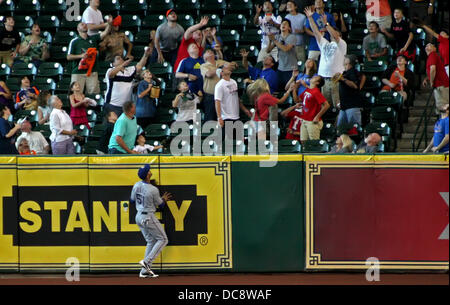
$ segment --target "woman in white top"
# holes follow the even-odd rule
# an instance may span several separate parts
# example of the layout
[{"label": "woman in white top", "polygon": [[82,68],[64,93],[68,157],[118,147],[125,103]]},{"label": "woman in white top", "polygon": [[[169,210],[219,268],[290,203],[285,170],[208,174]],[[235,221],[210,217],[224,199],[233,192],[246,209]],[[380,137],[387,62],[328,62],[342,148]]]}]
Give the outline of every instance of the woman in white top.
[{"label": "woman in white top", "polygon": [[38,121],[39,125],[49,125],[50,123],[49,121],[51,112],[52,110],[50,106],[48,105],[48,101],[52,94],[48,91],[42,91],[38,97]]},{"label": "woman in white top", "polygon": [[61,100],[56,96],[54,95],[50,97],[50,104],[53,109],[50,116],[50,124],[51,134],[50,138],[51,142],[52,152],[55,155],[60,155],[75,154],[75,151],[73,141],[73,136],[77,135],[77,130],[74,130],[71,118],[62,108],[63,104]]},{"label": "woman in white top", "polygon": [[173,108],[178,108],[178,113],[176,121],[179,122],[185,122],[189,124],[193,124],[196,120],[197,104],[200,103],[202,97],[200,97],[194,93],[190,92],[187,82],[179,82],[178,89],[180,92],[175,98],[172,103]]}]

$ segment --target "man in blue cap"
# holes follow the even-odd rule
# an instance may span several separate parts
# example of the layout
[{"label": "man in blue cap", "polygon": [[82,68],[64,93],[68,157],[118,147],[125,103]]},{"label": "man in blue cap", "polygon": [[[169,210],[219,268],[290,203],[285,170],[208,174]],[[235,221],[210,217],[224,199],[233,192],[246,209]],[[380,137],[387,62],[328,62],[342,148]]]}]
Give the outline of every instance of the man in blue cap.
[{"label": "man in blue cap", "polygon": [[138,263],[142,266],[139,277],[143,278],[152,277],[150,278],[159,277],[151,269],[152,263],[156,257],[160,254],[163,249],[168,243],[168,238],[161,224],[154,214],[158,208],[160,208],[164,206],[168,200],[171,200],[172,196],[171,194],[166,192],[161,197],[158,189],[150,183],[152,175],[149,163],[138,170],[138,175],[141,180],[135,184],[132,190],[130,201],[131,203],[136,205],[137,213],[135,220],[141,231],[147,243],[145,254],[145,258]]}]

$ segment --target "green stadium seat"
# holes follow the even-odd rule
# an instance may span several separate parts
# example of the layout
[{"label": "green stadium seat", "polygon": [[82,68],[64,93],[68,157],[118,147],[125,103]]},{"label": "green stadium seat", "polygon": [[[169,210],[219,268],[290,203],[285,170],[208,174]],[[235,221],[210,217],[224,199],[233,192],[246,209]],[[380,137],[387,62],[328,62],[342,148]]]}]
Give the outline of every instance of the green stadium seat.
[{"label": "green stadium seat", "polygon": [[217,36],[220,36],[222,39],[224,45],[227,46],[231,47],[233,50],[238,46],[239,42],[240,35],[239,34],[236,30],[222,30],[217,33]]},{"label": "green stadium seat", "polygon": [[216,142],[216,141],[208,139],[206,139],[202,141],[202,155],[207,156],[214,156],[219,154],[219,146]]},{"label": "green stadium seat", "polygon": [[37,0],[21,0],[16,2],[16,5],[15,12],[22,14],[25,14],[38,16],[40,12],[41,8],[40,2]]},{"label": "green stadium seat", "polygon": [[37,70],[33,63],[25,63],[17,62],[13,64],[11,71],[11,75],[13,75],[19,77],[27,76],[32,80],[33,80],[37,72]]},{"label": "green stadium seat", "polygon": [[88,138],[88,142],[93,141],[98,141],[102,136],[107,126],[106,124],[96,124],[91,130]]},{"label": "green stadium seat", "polygon": [[[199,12],[201,7],[200,4],[200,0],[178,0],[176,1],[175,2],[175,10],[178,12],[183,12],[183,13],[191,15],[196,18],[199,17]],[[180,21],[180,18],[177,19]]]},{"label": "green stadium seat", "polygon": [[75,154],[81,154],[82,152],[82,145],[81,147],[80,143],[74,141],[73,143],[75,152]]},{"label": "green stadium seat", "polygon": [[93,110],[88,108],[87,113],[88,122],[96,122],[97,120],[97,116],[98,116],[96,112]]},{"label": "green stadium seat", "polygon": [[166,93],[162,94],[159,100],[159,102],[158,107],[171,108],[172,108],[172,102],[175,98],[178,93],[179,92],[164,92]]},{"label": "green stadium seat", "polygon": [[240,36],[239,43],[242,44],[247,44],[260,46],[261,43],[262,33],[261,29],[257,28],[258,29],[248,29]]},{"label": "green stadium seat", "polygon": [[320,139],[322,139],[328,142],[328,143],[332,143],[335,141],[337,134],[336,128],[335,128],[333,124],[329,123],[325,123],[320,133]]},{"label": "green stadium seat", "polygon": [[44,138],[48,139],[49,138],[51,134],[50,125],[37,125],[37,126],[33,128],[33,131],[41,132],[44,137]]},{"label": "green stadium seat", "polygon": [[58,81],[62,78],[63,72],[63,67],[60,63],[56,62],[43,62],[39,67],[38,72],[37,72],[39,76],[52,78],[57,81]]},{"label": "green stadium seat", "polygon": [[364,56],[364,51],[362,45],[363,44],[357,43],[351,43],[353,44],[348,44],[347,53],[350,54],[356,55],[359,58],[357,59],[362,59]]},{"label": "green stadium seat", "polygon": [[120,4],[118,0],[101,0],[99,10],[102,12],[103,16],[111,15],[114,17],[118,15],[120,10]]},{"label": "green stadium seat", "polygon": [[226,13],[229,14],[237,14],[241,13],[242,14],[246,17],[251,17],[254,13],[253,2],[250,0],[228,0],[227,3],[227,8]]},{"label": "green stadium seat", "polygon": [[287,139],[283,139],[278,141],[278,153],[293,154],[300,153],[301,151],[301,146],[300,141]]},{"label": "green stadium seat", "polygon": [[[75,21],[70,21],[65,18],[62,18],[60,21],[60,25],[59,29],[61,30],[68,31],[74,31],[76,34],[77,36],[77,26],[81,21],[81,16],[78,16],[77,20]],[[81,10],[80,12],[82,12]]]},{"label": "green stadium seat", "polygon": [[58,96],[62,102],[63,104],[63,109],[68,113],[70,113],[71,106],[70,103],[70,99],[68,94],[59,94]]},{"label": "green stadium seat", "polygon": [[20,85],[21,80],[20,77],[14,76],[9,76],[5,83],[12,93],[13,94],[14,94],[18,91],[20,91],[21,83]]},{"label": "green stadium seat", "polygon": [[166,62],[165,62],[161,64],[159,63],[152,63],[147,65],[147,69],[148,69],[157,77],[162,78],[168,81],[172,78],[173,68],[170,63]]},{"label": "green stadium seat", "polygon": [[3,12],[1,13],[10,16],[8,15],[13,15],[15,11],[15,6],[14,1],[10,0],[7,0],[0,3],[0,12]]},{"label": "green stadium seat", "polygon": [[380,78],[377,76],[368,76],[364,85],[363,90],[368,91],[372,93],[374,92],[378,92],[381,89],[382,85]]},{"label": "green stadium seat", "polygon": [[65,64],[67,61],[67,46],[63,46],[52,45],[50,48],[49,52],[50,52],[51,59],[56,61],[62,64]]},{"label": "green stadium seat", "polygon": [[349,32],[348,39],[348,43],[362,43],[363,40],[365,36],[366,36],[370,33],[369,32],[367,28],[354,28],[350,31]]},{"label": "green stadium seat", "polygon": [[148,1],[148,12],[160,14],[166,14],[167,10],[172,9],[174,8],[174,4],[172,0],[150,0],[152,1]]},{"label": "green stadium seat", "polygon": [[54,15],[58,16],[59,19],[65,18],[65,14],[67,10],[66,0],[44,0],[44,1],[41,7],[41,14],[44,15]]},{"label": "green stadium seat", "polygon": [[221,18],[225,15],[227,6],[226,5],[226,1],[224,0],[204,0],[201,4],[201,6],[200,11],[202,16],[209,14],[216,14],[220,15]]},{"label": "green stadium seat", "polygon": [[40,26],[42,31],[47,31],[53,34],[59,29],[60,25],[60,21],[58,17],[54,15],[43,15],[38,17],[37,17],[35,22],[39,24]]},{"label": "green stadium seat", "polygon": [[150,30],[142,30],[135,34],[133,44],[136,45],[148,46],[149,45],[150,35]]},{"label": "green stadium seat", "polygon": [[170,128],[170,125],[171,123],[176,120],[177,114],[173,109],[159,108],[158,107],[156,114],[155,122],[163,124],[168,124]]},{"label": "green stadium seat", "polygon": [[125,31],[128,30],[132,32],[139,32],[142,24],[141,18],[137,15],[123,15],[122,18],[122,24],[121,29]]},{"label": "green stadium seat", "polygon": [[403,97],[397,92],[380,92],[377,97],[376,100],[375,106],[379,106],[381,105],[386,106],[390,106],[398,110],[399,108],[400,110],[403,103]]},{"label": "green stadium seat", "polygon": [[83,146],[83,154],[97,154],[97,148],[99,144],[99,141],[87,141]]},{"label": "green stadium seat", "polygon": [[142,17],[146,16],[148,8],[147,2],[144,0],[123,0],[122,3],[120,11],[121,14],[137,14]]},{"label": "green stadium seat", "polygon": [[161,14],[153,14],[145,16],[142,20],[142,24],[141,27],[142,29],[151,30],[156,30],[159,25],[165,22],[166,18],[165,15]]},{"label": "green stadium seat", "polygon": [[16,122],[21,119],[27,117],[29,117],[30,121],[30,123],[33,123],[38,121],[38,114],[36,110],[18,110],[14,115],[14,122]]},{"label": "green stadium seat", "polygon": [[221,30],[232,29],[239,31],[241,33],[245,32],[246,28],[247,21],[246,17],[242,14],[227,14],[222,18],[221,23]]},{"label": "green stadium seat", "polygon": [[380,74],[387,70],[387,65],[384,61],[380,60],[375,60],[373,61],[365,61],[362,66],[361,69],[362,72],[368,74]]},{"label": "green stadium seat", "polygon": [[88,137],[90,132],[90,130],[84,125],[77,125],[79,126],[75,126],[75,128],[78,132],[77,135],[83,137]]},{"label": "green stadium seat", "polygon": [[237,61],[240,64],[242,61],[242,57],[240,54],[241,49],[245,49],[249,52],[248,56],[248,60],[251,61],[256,60],[258,56],[259,52],[258,46],[256,45],[247,45],[239,44],[239,47],[234,49],[233,54],[233,60]]},{"label": "green stadium seat", "polygon": [[202,14],[202,18],[204,16],[208,16],[209,18],[208,22],[207,27],[216,27],[217,31],[218,30],[220,29],[221,21],[221,17],[217,14]]},{"label": "green stadium seat", "polygon": [[71,77],[63,77],[56,85],[55,94],[65,94],[67,93],[71,83]]},{"label": "green stadium seat", "polygon": [[[338,10],[344,14],[344,12],[348,14],[351,13],[358,14],[359,6],[359,2],[356,0],[334,0],[333,6],[333,10],[334,9]],[[330,2],[332,1],[327,1]]]},{"label": "green stadium seat", "polygon": [[171,133],[170,130],[170,126],[166,124],[150,124],[144,129],[146,139],[151,140],[164,140],[169,138]]},{"label": "green stadium seat", "polygon": [[335,120],[336,122],[336,117],[337,117],[339,112],[338,109],[333,107],[331,103],[330,107],[325,113],[322,117],[322,119],[324,123],[325,124],[329,123],[334,124]]},{"label": "green stadium seat", "polygon": [[179,14],[178,17],[178,22],[185,30],[194,25],[195,23],[195,21],[192,15],[186,14]]},{"label": "green stadium seat", "polygon": [[[14,18],[15,24],[14,29],[20,32],[25,32],[26,30],[30,30],[32,25],[34,24],[34,20],[31,16],[27,15],[15,15]],[[4,16],[2,20],[0,17],[0,21],[3,22],[4,22]]]},{"label": "green stadium seat", "polygon": [[307,140],[302,143],[302,152],[305,153],[325,153],[329,151],[329,144],[324,140]]},{"label": "green stadium seat", "polygon": [[51,94],[54,94],[56,88],[56,84],[54,80],[51,78],[49,78],[40,76],[38,77],[37,77],[33,83],[33,85],[37,87],[41,92],[44,91],[50,91]]},{"label": "green stadium seat", "polygon": [[353,19],[351,14],[349,13],[343,13],[343,19],[345,23],[347,26],[348,30],[350,30],[352,26],[353,22]]},{"label": "green stadium seat", "polygon": [[145,52],[145,48],[148,46],[138,45],[134,45],[132,49],[131,55],[132,54],[136,60],[142,58]]},{"label": "green stadium seat", "polygon": [[60,31],[56,32],[53,38],[53,45],[66,46],[68,47],[72,39],[76,38],[77,37],[77,33],[74,29],[74,31]]},{"label": "green stadium seat", "polygon": [[1,64],[0,67],[0,80],[5,81],[9,76],[11,72],[11,70],[9,66],[5,64]]}]

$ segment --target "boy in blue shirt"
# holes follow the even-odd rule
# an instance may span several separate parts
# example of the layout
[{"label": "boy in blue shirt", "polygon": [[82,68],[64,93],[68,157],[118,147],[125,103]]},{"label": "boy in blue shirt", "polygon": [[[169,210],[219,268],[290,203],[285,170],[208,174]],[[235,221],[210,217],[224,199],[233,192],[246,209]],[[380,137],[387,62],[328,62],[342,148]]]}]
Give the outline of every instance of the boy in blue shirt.
[{"label": "boy in blue shirt", "polygon": [[427,148],[422,152],[426,153],[430,151],[430,150],[434,153],[449,153],[449,104],[446,104],[440,109],[441,117],[436,123],[434,129],[434,134],[433,138]]},{"label": "boy in blue shirt", "polygon": [[176,78],[188,79],[187,84],[188,82],[189,89],[196,94],[200,91],[203,93],[203,78],[201,74],[200,66],[204,63],[204,59],[199,56],[199,49],[195,43],[191,43],[188,48],[189,57],[182,60],[180,63],[176,72]]}]

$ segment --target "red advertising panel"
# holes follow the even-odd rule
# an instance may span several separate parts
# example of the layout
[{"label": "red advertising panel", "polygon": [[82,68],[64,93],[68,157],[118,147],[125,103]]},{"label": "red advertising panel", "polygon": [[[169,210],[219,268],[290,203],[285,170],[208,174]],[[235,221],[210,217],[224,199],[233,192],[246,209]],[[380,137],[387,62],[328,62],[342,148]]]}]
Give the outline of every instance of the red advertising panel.
[{"label": "red advertising panel", "polygon": [[449,181],[448,164],[402,164],[392,164],[371,162],[338,164],[329,163],[325,164],[307,162],[307,206],[308,246],[307,265],[309,269],[367,269],[366,262],[369,258],[376,258],[380,263],[380,267],[392,269],[448,269],[449,249],[448,227],[449,221],[448,207]]}]

